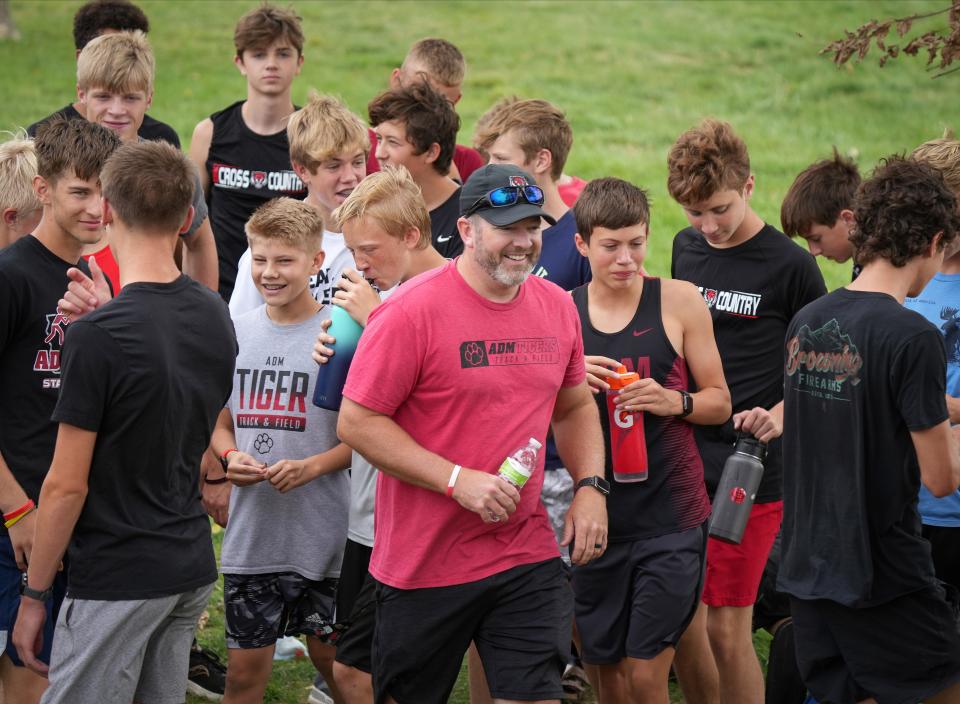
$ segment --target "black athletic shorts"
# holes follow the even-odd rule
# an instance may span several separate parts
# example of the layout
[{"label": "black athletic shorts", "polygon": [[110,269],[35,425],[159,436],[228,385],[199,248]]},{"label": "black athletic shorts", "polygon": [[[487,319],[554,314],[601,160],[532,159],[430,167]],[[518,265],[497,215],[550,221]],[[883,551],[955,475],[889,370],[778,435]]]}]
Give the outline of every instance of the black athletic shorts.
[{"label": "black athletic shorts", "polygon": [[933,561],[937,578],[960,590],[960,527],[933,526],[924,524],[922,528],[922,535],[930,542]]},{"label": "black athletic shorts", "polygon": [[572,597],[559,557],[544,562],[519,566],[477,581],[456,586],[403,590],[379,584],[377,590],[377,610],[373,650],[373,683],[376,703],[383,703],[390,695],[400,704],[442,704],[447,702],[459,673],[464,653],[472,640],[478,648],[492,698],[527,701],[562,698],[561,676],[570,644],[572,621]]},{"label": "black athletic shorts", "polygon": [[903,704],[919,702],[960,681],[960,637],[955,604],[948,604],[941,585],[933,585],[923,590],[902,596],[879,606],[857,609],[826,600],[804,600],[790,598],[798,665],[806,687],[820,704],[843,704],[856,702],[872,697],[880,704]]},{"label": "black athletic shorts", "polygon": [[353,667],[369,674],[372,670],[371,654],[376,614],[376,581],[368,572],[363,586],[352,603],[352,610],[344,624],[347,628],[338,639],[335,660],[341,663]]},{"label": "black athletic shorts", "polygon": [[576,621],[581,640],[581,656],[584,662],[597,665],[617,663],[626,657],[650,660],[669,647],[674,647],[696,612],[703,583],[707,533],[703,525],[676,533],[628,542],[610,542],[605,553],[585,566],[575,566],[573,570]]},{"label": "black athletic shorts", "polygon": [[242,574],[224,574],[224,599],[226,642],[228,648],[250,649],[271,646],[282,636],[310,635],[325,641],[333,641],[332,635],[338,633],[332,628],[337,579],[311,580],[297,573],[289,572],[246,575]]},{"label": "black athletic shorts", "polygon": [[337,591],[336,610],[336,622],[346,625],[350,623],[355,601],[363,588],[367,577],[372,548],[347,538],[345,546]]}]

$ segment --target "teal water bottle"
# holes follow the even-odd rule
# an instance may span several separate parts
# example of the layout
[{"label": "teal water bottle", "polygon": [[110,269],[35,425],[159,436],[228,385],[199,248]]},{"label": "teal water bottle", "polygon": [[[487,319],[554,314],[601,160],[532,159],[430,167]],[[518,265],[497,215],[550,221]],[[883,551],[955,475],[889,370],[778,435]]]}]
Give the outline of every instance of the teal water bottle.
[{"label": "teal water bottle", "polygon": [[336,305],[332,305],[331,319],[333,321],[327,332],[337,340],[333,345],[334,353],[325,364],[319,366],[313,400],[314,405],[329,410],[338,411],[341,405],[343,389],[358,342],[363,329],[344,309]]}]

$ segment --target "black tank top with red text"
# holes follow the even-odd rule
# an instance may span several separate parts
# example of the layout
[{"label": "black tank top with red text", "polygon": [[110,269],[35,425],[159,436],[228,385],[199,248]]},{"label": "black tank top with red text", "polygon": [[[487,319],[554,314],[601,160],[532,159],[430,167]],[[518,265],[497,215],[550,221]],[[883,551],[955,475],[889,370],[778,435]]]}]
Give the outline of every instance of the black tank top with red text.
[{"label": "black tank top with red text", "polygon": [[[605,474],[612,487],[607,501],[609,540],[613,542],[642,539],[682,531],[702,524],[709,516],[711,508],[704,484],[703,467],[694,438],[692,426],[682,418],[658,416],[648,412],[639,414],[647,450],[648,478],[643,482],[621,483],[615,481],[612,468],[610,422],[605,394],[596,394],[605,443]],[[685,359],[676,352],[667,336],[662,322],[661,301],[661,281],[657,278],[644,278],[643,293],[634,317],[624,329],[614,333],[600,332],[591,325],[588,309],[588,286],[578,287],[572,294],[580,316],[585,354],[605,356],[619,361],[630,371],[637,372],[641,378],[652,378],[666,389],[690,389],[689,371]]]},{"label": "black tank top with red text", "polygon": [[210,178],[209,209],[211,224],[216,241],[219,264],[219,291],[228,302],[234,287],[239,259],[248,246],[244,228],[246,221],[259,206],[274,198],[286,196],[302,199],[306,196],[306,188],[292,168],[289,156],[289,145],[285,130],[269,135],[261,135],[254,132],[247,126],[242,117],[242,106],[245,101],[240,101],[212,115],[213,133],[206,163],[206,172]]}]

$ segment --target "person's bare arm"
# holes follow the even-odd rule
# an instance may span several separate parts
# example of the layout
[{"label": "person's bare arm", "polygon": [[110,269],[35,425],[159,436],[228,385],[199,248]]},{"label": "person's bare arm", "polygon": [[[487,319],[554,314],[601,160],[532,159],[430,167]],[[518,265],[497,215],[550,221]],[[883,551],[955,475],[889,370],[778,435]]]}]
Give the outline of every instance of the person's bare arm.
[{"label": "person's bare arm", "polygon": [[272,465],[265,470],[266,479],[281,493],[285,493],[291,490],[304,485],[321,476],[349,468],[351,464],[352,452],[349,446],[341,442],[329,450],[300,460],[287,459],[281,460]]},{"label": "person's bare arm", "polygon": [[[558,452],[575,485],[581,480],[594,476],[603,478],[604,474],[604,444],[597,407],[585,380],[576,386],[563,388],[559,391],[551,423]],[[607,544],[607,517],[605,497],[593,488],[585,487],[575,491],[574,498],[564,520],[564,533],[561,545],[566,546],[574,542],[570,560],[575,564],[585,564],[603,553]]]},{"label": "person's bare arm", "polygon": [[949,418],[951,424],[960,424],[960,398],[947,395],[946,400],[948,410]]},{"label": "person's bare arm", "polygon": [[[36,520],[36,511],[32,511],[8,529],[8,533],[14,553],[14,558],[20,571],[25,571],[30,558],[33,545]],[[0,454],[0,512],[9,513],[25,505],[29,498],[10,470],[4,458]]]},{"label": "person's bare arm", "polygon": [[911,435],[920,468],[921,480],[934,497],[944,497],[957,490],[960,485],[960,435],[960,426],[951,429],[949,422],[946,420],[939,424],[925,430],[911,431]]},{"label": "person's bare arm", "polygon": [[182,238],[184,243],[183,260],[183,272],[198,282],[216,292],[219,284],[219,269],[216,245],[209,218],[206,218],[193,233]]},{"label": "person's bare arm", "polygon": [[[86,499],[88,491],[88,480],[97,433],[61,423],[59,427],[53,461],[41,490],[34,543],[27,574],[27,586],[42,591],[51,587]],[[40,634],[46,617],[44,604],[34,599],[25,598],[21,600],[13,641],[24,664],[35,672],[45,674],[48,667],[37,659]]]},{"label": "person's bare arm", "polygon": [[[714,336],[711,317],[703,299],[692,284],[685,282],[663,282],[664,308],[669,309],[680,321],[683,334],[681,355],[685,358],[698,390],[691,394],[694,410],[684,419],[694,424],[719,424],[725,422],[731,415],[731,402]],[[664,388],[653,379],[645,378],[628,386],[617,399],[617,406],[627,411],[643,411],[662,416],[676,416],[682,412],[682,396],[678,390]]]},{"label": "person's bare arm", "polygon": [[[423,448],[391,418],[344,397],[339,413],[338,434],[341,440],[365,457],[370,463],[381,471],[410,484],[440,493],[445,493],[454,468],[455,463]],[[491,473],[462,467],[453,489],[452,497],[464,508],[480,515],[484,522],[498,522],[506,519],[515,511],[521,497],[515,487]]]},{"label": "person's bare arm", "polygon": [[209,117],[196,124],[191,140],[189,154],[190,160],[196,165],[205,194],[209,195],[210,183],[210,176],[205,169],[213,134],[213,123]]}]

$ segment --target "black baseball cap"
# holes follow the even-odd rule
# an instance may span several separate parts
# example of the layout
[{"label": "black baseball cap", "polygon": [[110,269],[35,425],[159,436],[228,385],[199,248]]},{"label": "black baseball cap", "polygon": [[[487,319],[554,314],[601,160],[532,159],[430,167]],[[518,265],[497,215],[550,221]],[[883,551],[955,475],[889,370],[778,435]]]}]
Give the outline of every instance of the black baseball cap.
[{"label": "black baseball cap", "polygon": [[[489,193],[499,188],[508,187],[537,186],[536,181],[527,173],[514,165],[506,164],[487,164],[473,172],[462,187],[460,198],[460,211],[463,216]],[[533,216],[544,218],[550,225],[556,225],[556,220],[542,210],[541,206],[528,203],[521,196],[514,205],[494,207],[486,203],[480,205],[474,212],[493,225],[503,227]]]}]

